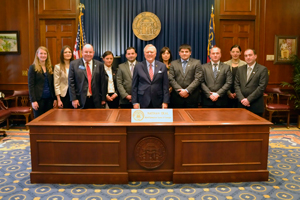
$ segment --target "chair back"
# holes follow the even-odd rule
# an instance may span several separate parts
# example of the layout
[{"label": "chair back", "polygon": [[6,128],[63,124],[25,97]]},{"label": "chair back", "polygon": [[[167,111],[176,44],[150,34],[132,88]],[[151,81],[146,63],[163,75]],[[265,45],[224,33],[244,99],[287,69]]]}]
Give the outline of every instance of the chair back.
[{"label": "chair back", "polygon": [[4,104],[2,100],[0,100],[0,110],[6,110],[7,108]]},{"label": "chair back", "polygon": [[[265,91],[265,92],[267,95],[267,99],[266,104],[271,104],[269,103],[276,104],[280,104],[280,96],[284,96],[288,97],[291,95],[283,93],[279,87],[267,87]],[[287,98],[286,106],[287,105],[289,105],[289,98]]]},{"label": "chair back", "polygon": [[29,98],[29,91],[27,90],[15,90],[12,96],[15,97],[15,107],[22,106],[20,107],[28,106]]}]

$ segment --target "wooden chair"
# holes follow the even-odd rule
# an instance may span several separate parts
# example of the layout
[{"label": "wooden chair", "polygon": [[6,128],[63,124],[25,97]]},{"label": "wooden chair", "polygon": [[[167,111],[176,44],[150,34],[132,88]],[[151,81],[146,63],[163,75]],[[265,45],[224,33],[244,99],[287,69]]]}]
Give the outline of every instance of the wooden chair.
[{"label": "wooden chair", "polygon": [[[268,111],[269,117],[269,121],[272,122],[273,113],[275,112],[280,113],[278,112],[283,112],[287,113],[287,128],[289,128],[290,120],[290,111],[291,109],[289,104],[290,94],[283,93],[278,87],[270,88],[267,87],[265,91],[266,95],[267,93],[267,98],[265,106],[267,113]],[[286,100],[281,99],[280,97],[285,97]],[[284,101],[286,103],[281,103]]]},{"label": "wooden chair", "polygon": [[[11,116],[24,116],[27,124],[29,121],[29,117],[32,116],[32,107],[27,105],[29,104],[29,91],[27,90],[15,90],[13,94],[10,96],[5,98],[6,101],[10,100],[14,100],[14,106],[12,106],[8,107],[8,110],[11,111]],[[7,131],[9,128],[9,124],[7,127]],[[26,130],[28,130],[28,128],[26,125]],[[18,119],[13,119],[16,120]]]},{"label": "wooden chair", "polygon": [[[11,113],[0,99],[0,124],[4,122],[5,121],[7,122],[7,126],[9,126],[9,121],[8,119],[11,114]],[[0,134],[4,136],[6,136],[6,132],[4,131],[0,131]]]}]

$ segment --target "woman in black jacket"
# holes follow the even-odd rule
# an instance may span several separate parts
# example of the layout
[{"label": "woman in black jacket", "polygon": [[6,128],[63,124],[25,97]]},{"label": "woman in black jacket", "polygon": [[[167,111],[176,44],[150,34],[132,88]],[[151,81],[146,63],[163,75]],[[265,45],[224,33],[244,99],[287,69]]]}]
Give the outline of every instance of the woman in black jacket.
[{"label": "woman in black jacket", "polygon": [[32,105],[34,116],[36,118],[54,107],[56,107],[57,103],[54,91],[53,74],[53,68],[51,64],[51,61],[48,49],[46,47],[40,46],[37,50],[33,64],[29,67],[28,76],[29,97]]},{"label": "woman in black jacket", "polygon": [[119,106],[119,96],[117,88],[117,84],[116,79],[117,69],[114,69],[112,65],[113,63],[114,57],[112,52],[110,51],[106,51],[102,56],[102,58],[104,62],[104,67],[106,74],[106,79],[105,83],[107,84],[106,90],[107,88],[106,101],[106,102],[109,108],[118,108]]}]

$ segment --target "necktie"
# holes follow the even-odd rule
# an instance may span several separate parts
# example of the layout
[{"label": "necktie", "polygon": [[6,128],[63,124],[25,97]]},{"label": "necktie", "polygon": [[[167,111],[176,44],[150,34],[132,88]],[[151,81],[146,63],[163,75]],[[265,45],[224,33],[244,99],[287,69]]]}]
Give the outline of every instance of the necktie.
[{"label": "necktie", "polygon": [[213,64],[214,68],[213,69],[214,78],[218,77],[217,76],[217,64]]},{"label": "necktie", "polygon": [[132,64],[131,62],[130,67],[131,76],[133,76],[134,66],[133,62]]},{"label": "necktie", "polygon": [[153,74],[152,64],[150,64],[149,67],[149,74],[151,81],[153,80],[153,76],[154,72]]},{"label": "necktie", "polygon": [[248,81],[251,74],[252,69],[250,68],[252,67],[247,67],[247,81]]},{"label": "necktie", "polygon": [[88,79],[88,83],[89,87],[88,85],[89,91],[89,93],[92,94],[91,83],[92,76],[90,68],[88,62],[86,64],[87,77]]},{"label": "necktie", "polygon": [[183,61],[182,64],[183,69],[183,73],[185,73],[187,62],[188,61]]}]

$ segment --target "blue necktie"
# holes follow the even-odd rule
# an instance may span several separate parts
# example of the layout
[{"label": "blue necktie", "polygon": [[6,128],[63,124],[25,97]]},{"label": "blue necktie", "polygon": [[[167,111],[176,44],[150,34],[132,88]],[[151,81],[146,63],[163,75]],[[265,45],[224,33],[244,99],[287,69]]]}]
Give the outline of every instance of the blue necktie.
[{"label": "blue necktie", "polygon": [[183,61],[182,64],[183,69],[183,73],[185,73],[187,62],[188,61]]}]

